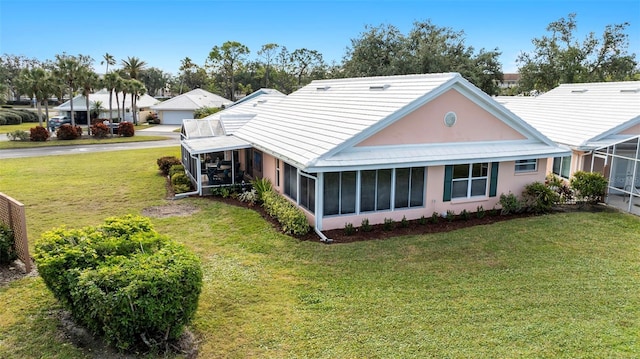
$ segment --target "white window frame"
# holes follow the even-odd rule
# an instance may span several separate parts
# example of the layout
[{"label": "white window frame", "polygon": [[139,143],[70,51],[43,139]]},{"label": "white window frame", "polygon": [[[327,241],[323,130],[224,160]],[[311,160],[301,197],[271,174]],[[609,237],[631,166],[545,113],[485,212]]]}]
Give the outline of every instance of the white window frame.
[{"label": "white window frame", "polygon": [[[457,178],[452,178],[452,182],[451,187],[453,189],[455,182],[468,181],[467,184],[466,196],[461,196],[455,197],[452,190],[451,197],[452,200],[465,199],[483,197],[487,197],[487,187],[489,186],[490,172],[489,162],[485,162],[483,163],[478,163],[464,164],[454,165],[453,172],[455,174],[455,166],[468,166],[468,173],[467,177]],[[472,196],[471,194],[473,182],[479,180],[485,179],[485,184],[484,193],[479,195]],[[481,176],[473,177],[473,166],[478,164],[486,168],[486,176]]]},{"label": "white window frame", "polygon": [[[515,163],[515,173],[537,172],[538,168],[538,160],[539,159],[535,158],[534,159],[530,159],[516,160]],[[532,166],[530,165],[534,165],[533,169],[529,169],[526,167]]]}]

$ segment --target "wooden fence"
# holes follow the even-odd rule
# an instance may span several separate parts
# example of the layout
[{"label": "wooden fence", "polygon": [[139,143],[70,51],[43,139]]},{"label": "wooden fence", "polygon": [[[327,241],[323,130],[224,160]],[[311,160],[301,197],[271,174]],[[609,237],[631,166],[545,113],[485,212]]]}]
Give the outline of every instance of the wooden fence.
[{"label": "wooden fence", "polygon": [[26,222],[26,217],[24,205],[16,200],[0,192],[0,221],[8,226],[13,231],[15,240],[15,247],[18,257],[24,264],[26,273],[29,273],[32,269],[32,263],[28,247],[27,229]]}]

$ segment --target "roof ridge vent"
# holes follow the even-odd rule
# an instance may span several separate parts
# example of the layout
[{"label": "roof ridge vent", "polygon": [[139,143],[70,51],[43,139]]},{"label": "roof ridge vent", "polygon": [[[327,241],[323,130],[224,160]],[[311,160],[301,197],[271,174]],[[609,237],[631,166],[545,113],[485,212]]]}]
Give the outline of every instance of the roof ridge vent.
[{"label": "roof ridge vent", "polygon": [[329,90],[331,86],[326,85],[328,86],[324,86],[316,87],[317,92],[318,91],[325,91]]},{"label": "roof ridge vent", "polygon": [[373,85],[368,88],[371,90],[381,91],[385,90],[391,86],[390,84],[386,84],[382,85]]},{"label": "roof ridge vent", "polygon": [[588,91],[588,89],[584,89],[585,88],[581,89],[577,89],[571,90],[571,93],[584,93]]},{"label": "roof ridge vent", "polygon": [[640,92],[640,88],[635,88],[633,89],[621,89],[620,92],[623,93],[636,93]]}]

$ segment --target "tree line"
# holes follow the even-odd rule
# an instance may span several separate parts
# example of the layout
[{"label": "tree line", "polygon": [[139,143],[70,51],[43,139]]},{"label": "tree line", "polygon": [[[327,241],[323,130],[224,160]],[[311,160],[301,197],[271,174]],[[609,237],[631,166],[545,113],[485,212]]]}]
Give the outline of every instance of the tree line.
[{"label": "tree line", "polygon": [[[163,96],[168,89],[173,96],[199,87],[218,94],[233,101],[260,88],[273,88],[288,94],[316,79],[445,72],[457,72],[488,94],[493,95],[504,94],[498,85],[503,79],[502,65],[499,60],[501,53],[498,48],[476,50],[471,46],[466,45],[464,32],[436,25],[429,20],[415,23],[406,35],[393,25],[367,26],[357,38],[352,39],[341,63],[327,64],[319,51],[306,48],[291,50],[276,43],[263,44],[251,59],[251,50],[241,42],[229,41],[213,46],[203,64],[196,64],[189,56],[181,60],[178,74],[174,76],[154,67],[148,67],[146,62],[136,57],[129,57],[120,61],[118,69],[116,59],[107,52],[99,62],[104,68],[104,76],[98,76],[92,66],[94,59],[85,55],[58,54],[53,60],[42,61],[9,54],[0,55],[0,92],[10,99],[24,95],[37,99],[38,112],[43,102],[48,113],[47,100],[54,96],[60,99],[78,94],[86,95],[88,105],[90,92],[103,88],[114,91],[115,96],[131,96],[134,107],[137,98],[145,93]],[[590,32],[582,41],[576,38],[577,21],[575,13],[548,24],[546,35],[532,40],[534,51],[519,54],[517,61],[518,71],[521,76],[519,87],[510,90],[510,94],[548,91],[561,83],[612,81],[640,79],[640,71],[635,54],[628,53],[629,41],[626,31],[628,23],[608,25],[600,37]],[[120,99],[124,119],[124,99],[116,98],[117,110],[120,115]]]}]

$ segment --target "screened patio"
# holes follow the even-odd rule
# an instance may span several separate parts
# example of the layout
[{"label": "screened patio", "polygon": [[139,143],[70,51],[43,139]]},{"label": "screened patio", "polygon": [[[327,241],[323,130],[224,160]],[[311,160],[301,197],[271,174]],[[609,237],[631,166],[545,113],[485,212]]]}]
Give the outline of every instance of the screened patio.
[{"label": "screened patio", "polygon": [[590,164],[586,160],[584,164],[585,170],[602,173],[608,180],[608,192],[604,201],[609,205],[640,216],[640,136],[637,135],[633,136],[621,136],[611,137],[600,143],[606,145],[595,150],[590,157]]}]

